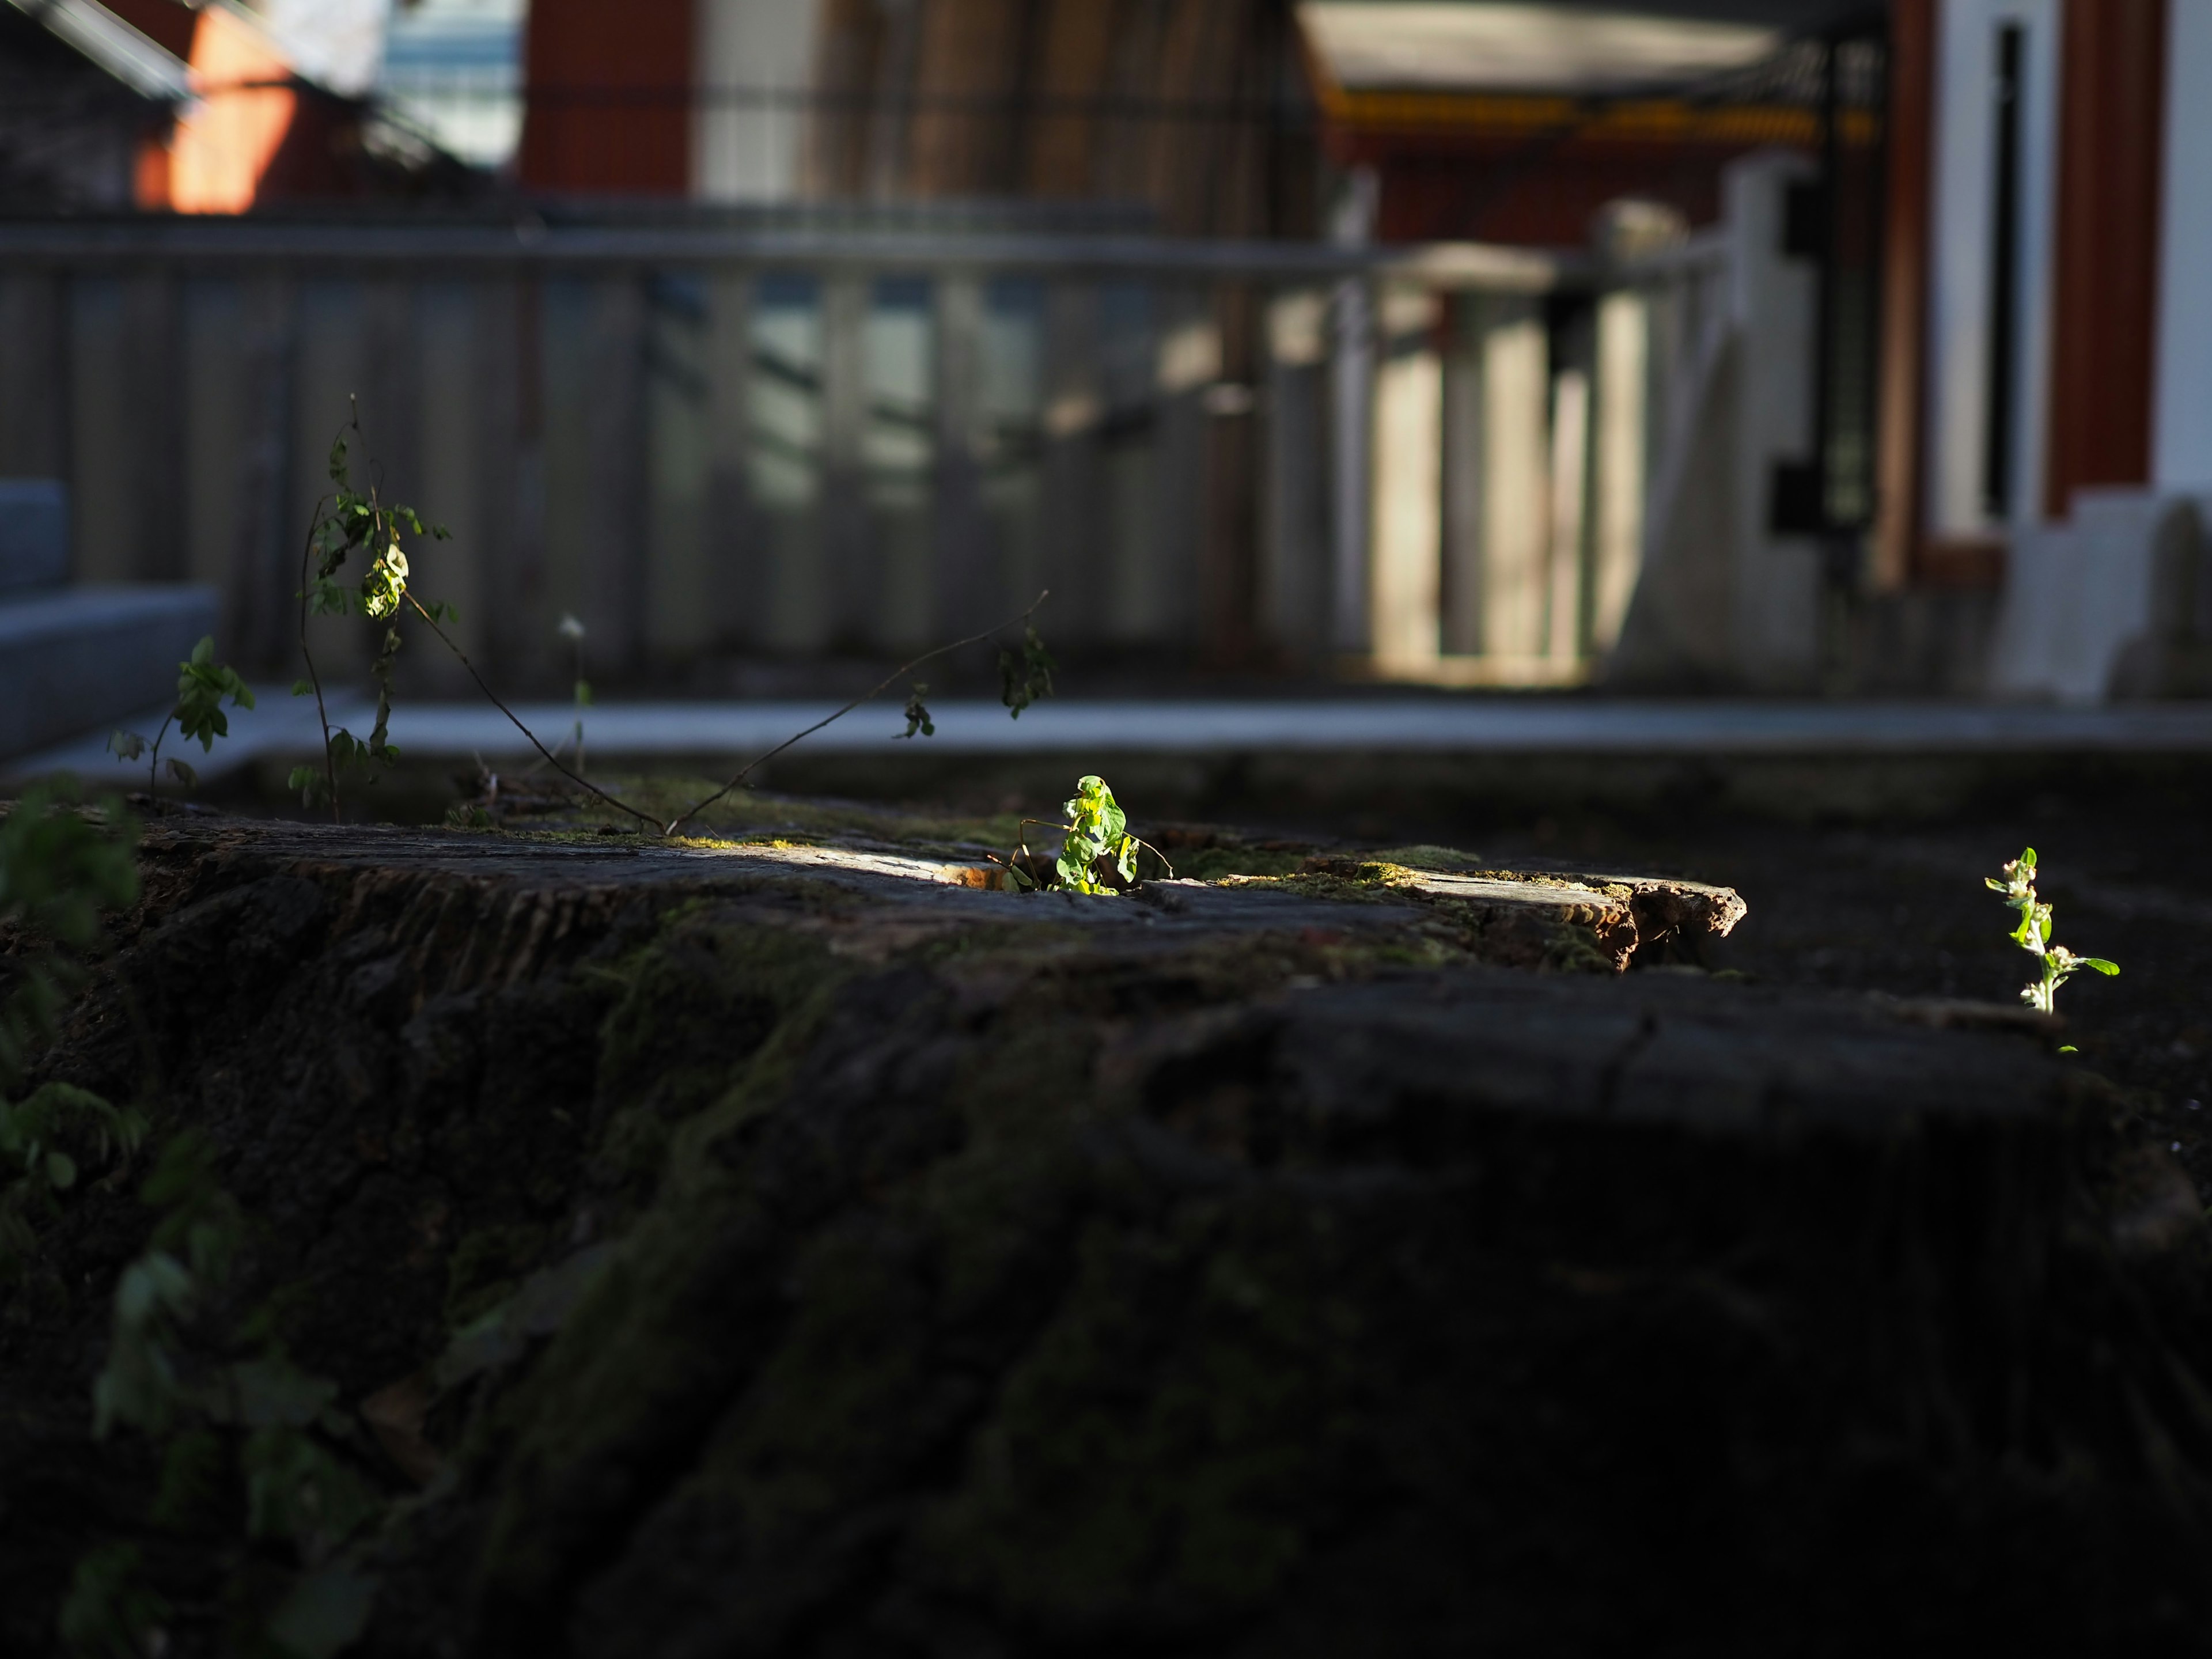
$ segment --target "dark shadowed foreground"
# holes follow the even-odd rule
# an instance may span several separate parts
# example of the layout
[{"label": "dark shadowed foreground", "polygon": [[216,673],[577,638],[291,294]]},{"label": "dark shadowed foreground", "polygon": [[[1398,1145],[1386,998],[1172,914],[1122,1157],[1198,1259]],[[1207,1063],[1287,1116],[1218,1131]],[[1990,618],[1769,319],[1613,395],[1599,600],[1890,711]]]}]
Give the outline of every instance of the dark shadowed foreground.
[{"label": "dark shadowed foreground", "polygon": [[[198,1127],[251,1227],[223,1307],[202,1310],[188,1368],[249,1328],[337,1389],[312,1431],[381,1504],[346,1560],[377,1592],[360,1651],[372,1655],[1691,1654],[2203,1646],[2212,1626],[2212,1341],[2204,1232],[2185,1178],[2114,1135],[2115,1091],[2050,1052],[2049,1035],[1969,1006],[1742,986],[1689,967],[1741,910],[1729,893],[1674,883],[1516,878],[1426,848],[1354,860],[1185,836],[1172,849],[1207,878],[1090,900],[991,891],[957,844],[638,846],[623,837],[341,830],[170,817],[147,836],[147,898],[47,1067],[122,1100],[149,1077],[156,1139]],[[0,1324],[0,1645],[44,1651],[74,1562],[105,1540],[140,1544],[173,1656],[239,1650],[298,1562],[217,1485],[184,1525],[147,1522],[158,1469],[143,1437],[88,1435],[117,1274],[149,1230],[132,1176],[73,1198]]]}]

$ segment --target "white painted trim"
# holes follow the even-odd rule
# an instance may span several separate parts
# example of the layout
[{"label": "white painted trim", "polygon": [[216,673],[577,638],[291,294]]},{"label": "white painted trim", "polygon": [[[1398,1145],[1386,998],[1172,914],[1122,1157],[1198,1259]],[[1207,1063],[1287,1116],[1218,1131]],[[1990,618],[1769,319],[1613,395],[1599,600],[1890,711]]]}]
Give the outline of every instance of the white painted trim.
[{"label": "white painted trim", "polygon": [[2154,354],[2153,479],[2160,489],[2212,490],[2212,0],[2173,0],[2170,6],[2160,289]]},{"label": "white painted trim", "polygon": [[[696,81],[702,92],[743,88],[802,93],[812,86],[818,0],[696,0]],[[777,201],[793,199],[799,191],[807,106],[795,100],[749,105],[710,101],[693,116],[693,195],[712,201]]]},{"label": "white painted trim", "polygon": [[[1928,461],[1929,528],[1938,535],[1972,534],[2039,520],[2045,445],[2055,222],[2060,0],[1948,0],[1941,9],[1937,56],[1930,290]],[[1986,401],[1990,342],[1990,238],[1995,165],[1990,118],[1996,31],[2011,21],[2027,31],[2022,101],[2021,272],[2013,440],[2016,460],[2009,511],[1994,521],[1981,500],[1983,466],[1988,441]]]}]

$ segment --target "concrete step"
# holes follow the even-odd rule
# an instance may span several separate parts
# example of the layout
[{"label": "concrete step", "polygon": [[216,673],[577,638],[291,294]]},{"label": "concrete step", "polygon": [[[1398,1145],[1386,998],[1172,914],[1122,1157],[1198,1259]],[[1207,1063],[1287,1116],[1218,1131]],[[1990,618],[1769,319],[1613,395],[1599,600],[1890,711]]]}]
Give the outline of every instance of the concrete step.
[{"label": "concrete step", "polygon": [[219,600],[212,587],[167,585],[78,587],[27,594],[0,602],[0,761],[18,757],[76,734],[105,742],[108,724],[152,708],[156,724],[173,697],[178,666],[201,637],[216,631]]}]

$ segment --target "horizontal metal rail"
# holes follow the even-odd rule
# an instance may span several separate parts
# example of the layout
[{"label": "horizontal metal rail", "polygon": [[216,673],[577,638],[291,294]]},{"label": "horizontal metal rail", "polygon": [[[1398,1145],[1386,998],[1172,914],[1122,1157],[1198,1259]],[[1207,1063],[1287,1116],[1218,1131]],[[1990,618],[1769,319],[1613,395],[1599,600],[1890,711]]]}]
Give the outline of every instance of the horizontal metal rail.
[{"label": "horizontal metal rail", "polygon": [[1243,279],[1268,283],[1376,278],[1437,289],[1527,293],[1600,285],[1613,272],[1589,256],[1471,243],[1347,247],[1322,243],[1206,240],[1091,234],[1024,234],[837,229],[550,226],[532,217],[502,224],[434,225],[384,222],[325,224],[179,218],[109,222],[0,222],[0,266],[285,263],[343,265],[644,266],[730,264],[839,270],[997,272],[1175,279]]}]

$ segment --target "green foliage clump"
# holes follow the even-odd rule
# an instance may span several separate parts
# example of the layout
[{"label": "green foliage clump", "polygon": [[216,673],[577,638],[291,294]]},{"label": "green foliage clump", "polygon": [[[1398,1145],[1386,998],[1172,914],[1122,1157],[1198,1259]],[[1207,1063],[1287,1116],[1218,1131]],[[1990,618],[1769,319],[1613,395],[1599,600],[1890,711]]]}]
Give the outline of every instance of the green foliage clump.
[{"label": "green foliage clump", "polygon": [[2052,907],[2039,900],[2034,884],[2038,866],[2036,852],[2031,846],[2002,867],[2002,878],[1985,878],[1986,887],[2006,896],[2006,902],[2021,918],[2010,937],[2039,960],[2041,976],[2021,989],[2021,1000],[2029,1006],[2046,1014],[2055,1012],[2055,996],[2060,986],[2085,967],[2107,977],[2119,974],[2116,963],[2100,957],[2078,956],[2063,945],[2052,943]]},{"label": "green foliage clump", "polygon": [[[453,606],[435,602],[426,605],[409,591],[410,567],[400,539],[403,530],[420,538],[448,538],[444,526],[426,524],[411,506],[383,501],[375,485],[359,491],[351,482],[347,438],[343,431],[335,438],[328,459],[328,475],[334,489],[319,501],[302,550],[299,621],[299,645],[309,674],[293,686],[294,696],[313,695],[323,717],[325,764],[295,767],[287,785],[301,792],[303,805],[338,805],[340,770],[389,766],[399,753],[388,739],[392,672],[403,641],[397,624],[403,604],[411,605],[432,624],[458,616]],[[378,693],[376,720],[367,741],[327,722],[319,678],[307,643],[309,615],[356,615],[386,624],[370,667]],[[337,574],[356,551],[363,555],[366,567],[358,585],[343,584]]]},{"label": "green foliage clump", "polygon": [[[211,635],[201,638],[187,659],[180,663],[176,701],[150,744],[141,734],[118,730],[109,738],[108,750],[122,760],[135,761],[143,755],[149,757],[149,793],[157,789],[161,769],[160,749],[173,723],[187,740],[198,739],[204,753],[210,751],[216,737],[228,735],[228,723],[221,704],[227,696],[233,707],[255,708],[254,695],[236,671],[214,660],[214,641]],[[166,763],[169,775],[189,789],[198,784],[196,771],[185,762],[173,757]]]},{"label": "green foliage clump", "polygon": [[52,1035],[64,997],[83,981],[82,957],[98,943],[100,913],[135,902],[139,884],[132,852],[136,824],[112,802],[96,818],[76,808],[63,789],[49,787],[28,791],[0,824],[0,921],[16,933],[15,984],[0,1010],[0,1269],[20,1270],[36,1247],[33,1222],[52,1211],[58,1196],[76,1185],[83,1161],[102,1164],[136,1150],[147,1127],[137,1111],[116,1107],[90,1091],[52,1079],[21,1096],[33,1048]]},{"label": "green foliage clump", "polygon": [[998,665],[1001,683],[1001,701],[1014,718],[1041,698],[1053,693],[1052,673],[1056,665],[1033,623],[1025,625],[1024,639],[1018,651],[1003,648],[999,652]]},{"label": "green foliage clump", "polygon": [[[1054,864],[1054,878],[1043,885],[1048,890],[1109,896],[1121,890],[1105,879],[1116,875],[1124,886],[1135,881],[1139,850],[1150,850],[1165,867],[1167,861],[1157,849],[1127,833],[1127,817],[1102,777],[1088,774],[1079,780],[1075,794],[1062,805],[1068,821],[1023,820],[1023,829],[1035,823],[1063,830],[1065,838]],[[1035,890],[1040,884],[1023,865],[1030,856],[1024,839],[1016,857],[1003,862],[1011,882],[1019,890]]]},{"label": "green foliage clump", "polygon": [[[377,1584],[361,1565],[367,1535],[386,1510],[381,1493],[338,1449],[356,1431],[334,1408],[337,1384],[297,1367],[265,1330],[212,1320],[248,1235],[246,1216],[217,1178],[216,1148],[202,1135],[188,1130],[170,1139],[139,1195],[158,1215],[145,1249],[122,1271],[113,1299],[108,1355],[94,1388],[94,1437],[134,1429],[160,1446],[161,1474],[147,1518],[156,1528],[187,1533],[214,1515],[244,1511],[247,1540],[290,1556],[293,1565],[273,1588],[230,1596],[252,1635],[246,1646],[318,1659],[339,1653],[365,1630]],[[79,1653],[145,1652],[167,1609],[136,1583],[137,1555],[108,1543],[82,1559],[60,1617],[63,1639]]]}]

